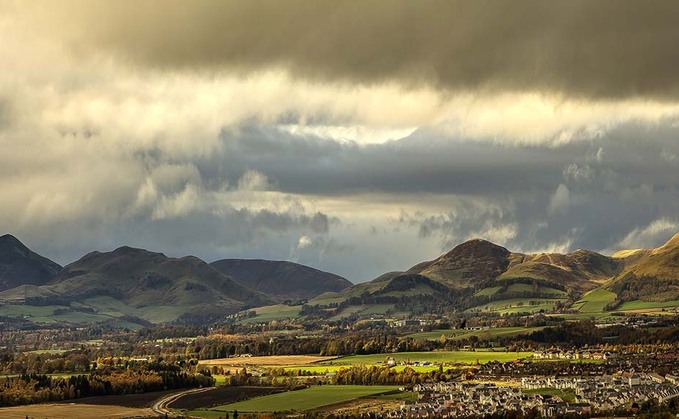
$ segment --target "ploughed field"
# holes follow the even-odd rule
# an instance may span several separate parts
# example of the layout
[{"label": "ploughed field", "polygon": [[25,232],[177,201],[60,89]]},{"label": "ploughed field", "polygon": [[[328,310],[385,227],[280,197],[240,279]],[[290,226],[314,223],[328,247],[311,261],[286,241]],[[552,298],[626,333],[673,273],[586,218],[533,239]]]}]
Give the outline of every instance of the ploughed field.
[{"label": "ploughed field", "polygon": [[137,408],[147,407],[151,407],[155,401],[169,394],[181,392],[180,388],[171,390],[136,394],[98,396],[69,400],[68,403],[75,404],[100,405],[112,405]]},{"label": "ploughed field", "polygon": [[363,398],[398,392],[398,386],[368,386],[346,385],[325,385],[312,387],[300,390],[291,391],[253,398],[245,401],[218,406],[208,409],[198,409],[187,412],[190,416],[212,417],[225,416],[225,413],[234,411],[243,412],[266,412],[305,411],[318,409],[326,406],[344,403]]},{"label": "ploughed field", "polygon": [[283,389],[274,387],[238,387],[222,386],[214,389],[199,393],[187,395],[176,400],[169,404],[168,407],[175,409],[189,410],[237,402],[249,399],[255,397],[265,396],[271,394],[283,392]]}]

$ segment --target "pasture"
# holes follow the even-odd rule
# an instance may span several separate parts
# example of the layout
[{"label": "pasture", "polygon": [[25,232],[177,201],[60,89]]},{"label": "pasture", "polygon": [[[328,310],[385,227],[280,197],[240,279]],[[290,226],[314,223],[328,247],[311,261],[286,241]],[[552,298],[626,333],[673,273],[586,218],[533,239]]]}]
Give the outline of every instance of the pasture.
[{"label": "pasture", "polygon": [[626,302],[616,309],[616,311],[630,311],[634,312],[645,311],[659,311],[665,309],[671,309],[679,307],[679,300],[668,301],[662,302],[650,302],[638,300],[634,301]]},{"label": "pasture", "polygon": [[532,352],[477,351],[439,351],[435,352],[405,352],[385,354],[359,355],[348,356],[321,363],[323,365],[383,365],[386,361],[386,357],[393,357],[397,363],[409,362],[412,363],[423,363],[428,362],[432,364],[473,364],[477,362],[484,363],[492,361],[505,362],[526,358],[532,355]]},{"label": "pasture", "polygon": [[[327,385],[307,388],[300,390],[268,395],[254,398],[244,401],[215,407],[208,410],[214,412],[230,412],[234,410],[241,412],[261,412],[304,411],[321,408],[321,407],[345,402],[369,396],[376,396],[398,391],[397,386],[387,386]],[[200,411],[189,411],[189,415],[196,414],[200,415]]]},{"label": "pasture", "polygon": [[299,312],[302,306],[291,306],[281,304],[269,306],[260,307],[253,309],[257,316],[242,319],[238,321],[239,324],[256,323],[267,323],[274,320],[279,320],[294,319],[299,317]]},{"label": "pasture", "polygon": [[466,312],[496,312],[501,314],[528,313],[538,312],[542,310],[547,311],[553,311],[557,301],[567,301],[562,298],[516,298],[514,299],[510,299],[494,301],[486,304],[467,309]]},{"label": "pasture", "polygon": [[545,327],[505,327],[503,328],[495,328],[480,330],[471,330],[457,329],[453,330],[449,329],[443,329],[426,332],[420,332],[407,335],[410,337],[419,339],[438,340],[443,336],[447,339],[459,340],[460,339],[467,339],[475,336],[481,339],[490,339],[503,336],[511,336],[525,334],[529,334],[535,331],[543,329]]},{"label": "pasture", "polygon": [[280,367],[312,364],[335,359],[337,357],[331,356],[297,355],[286,355],[282,356],[269,356],[247,357],[240,357],[200,360],[198,364],[209,366],[238,367]]},{"label": "pasture", "polygon": [[604,307],[615,300],[616,294],[603,288],[599,288],[589,292],[580,300],[574,303],[574,307],[581,313],[600,313],[604,311]]}]

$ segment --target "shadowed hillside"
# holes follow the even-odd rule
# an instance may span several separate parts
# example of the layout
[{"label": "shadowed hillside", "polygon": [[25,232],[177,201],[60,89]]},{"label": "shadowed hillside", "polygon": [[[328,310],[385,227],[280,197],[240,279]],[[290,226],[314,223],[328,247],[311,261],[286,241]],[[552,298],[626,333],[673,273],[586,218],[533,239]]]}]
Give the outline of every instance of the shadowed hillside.
[{"label": "shadowed hillside", "polygon": [[337,292],[354,285],[340,276],[295,263],[283,261],[272,261],[252,259],[224,259],[211,263],[210,265],[243,285],[266,294],[279,301],[310,299],[326,292]]},{"label": "shadowed hillside", "polygon": [[40,285],[45,284],[52,280],[61,269],[60,265],[30,250],[16,238],[9,233],[0,237],[0,291],[6,290],[12,288],[22,285]]}]

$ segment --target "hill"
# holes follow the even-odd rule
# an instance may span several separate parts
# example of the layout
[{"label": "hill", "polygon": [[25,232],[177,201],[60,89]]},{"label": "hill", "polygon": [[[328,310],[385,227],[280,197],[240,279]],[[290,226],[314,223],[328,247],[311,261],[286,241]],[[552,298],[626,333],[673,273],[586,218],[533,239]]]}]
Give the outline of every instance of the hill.
[{"label": "hill", "polygon": [[23,285],[40,285],[48,283],[55,277],[62,267],[58,264],[30,250],[20,241],[15,237],[9,234],[6,234],[0,237],[0,291]]},{"label": "hill", "polygon": [[50,284],[36,287],[23,286],[0,293],[0,301],[45,307],[56,307],[54,313],[63,314],[76,312],[86,321],[89,314],[93,319],[102,320],[106,317],[139,319],[153,323],[178,320],[190,322],[197,321],[209,321],[249,307],[271,304],[275,302],[265,295],[242,285],[195,257],[169,258],[163,254],[123,246],[109,253],[92,252],[62,269]]},{"label": "hill", "polygon": [[654,249],[638,249],[634,251],[617,252],[614,256],[624,267],[621,273],[612,280],[606,288],[618,296],[611,306],[616,307],[623,303],[638,300],[649,302],[665,302],[679,300],[679,234],[677,234],[663,245]]},{"label": "hill", "polygon": [[311,299],[325,292],[338,292],[353,285],[352,283],[340,276],[295,263],[283,261],[273,261],[254,259],[221,259],[209,265],[243,285],[263,293],[281,302],[288,300],[298,301]]},{"label": "hill", "polygon": [[341,292],[323,294],[310,302],[319,306],[382,305],[387,312],[428,311],[432,305],[449,305],[459,309],[477,311],[534,311],[565,306],[575,301],[588,291],[597,288],[620,272],[624,265],[617,259],[586,250],[579,250],[566,254],[548,253],[532,254],[514,253],[503,247],[485,240],[475,239],[461,244],[434,260],[420,263],[404,272],[394,272],[383,275],[372,281],[356,285]]}]

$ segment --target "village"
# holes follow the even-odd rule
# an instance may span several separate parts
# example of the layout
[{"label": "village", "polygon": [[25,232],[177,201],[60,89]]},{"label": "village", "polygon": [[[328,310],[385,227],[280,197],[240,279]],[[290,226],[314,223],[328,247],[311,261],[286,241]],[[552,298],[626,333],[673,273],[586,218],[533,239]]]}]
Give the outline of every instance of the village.
[{"label": "village", "polygon": [[623,373],[618,375],[604,375],[593,377],[580,377],[564,378],[544,377],[522,378],[519,385],[497,385],[493,383],[473,383],[465,382],[429,383],[414,385],[412,390],[417,393],[417,401],[413,403],[403,403],[400,409],[387,412],[383,417],[453,417],[458,418],[505,414],[509,412],[546,417],[562,416],[570,414],[583,415],[598,414],[620,410],[635,412],[643,402],[665,403],[674,398],[679,397],[679,377],[669,374],[664,377],[656,373],[643,374]]}]

